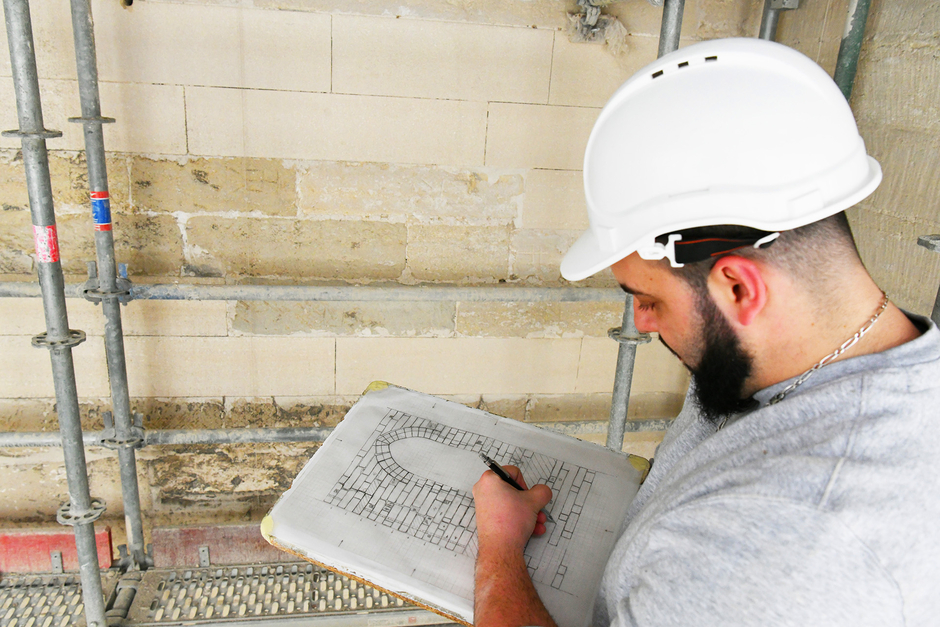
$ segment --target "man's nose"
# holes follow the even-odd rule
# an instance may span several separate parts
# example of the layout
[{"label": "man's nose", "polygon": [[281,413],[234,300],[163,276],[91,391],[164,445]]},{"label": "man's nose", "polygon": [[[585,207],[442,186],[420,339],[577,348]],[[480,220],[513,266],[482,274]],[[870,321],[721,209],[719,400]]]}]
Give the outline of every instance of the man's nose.
[{"label": "man's nose", "polygon": [[658,331],[654,313],[648,309],[641,309],[638,302],[635,299],[633,304],[634,318],[634,323],[639,333],[650,333]]}]

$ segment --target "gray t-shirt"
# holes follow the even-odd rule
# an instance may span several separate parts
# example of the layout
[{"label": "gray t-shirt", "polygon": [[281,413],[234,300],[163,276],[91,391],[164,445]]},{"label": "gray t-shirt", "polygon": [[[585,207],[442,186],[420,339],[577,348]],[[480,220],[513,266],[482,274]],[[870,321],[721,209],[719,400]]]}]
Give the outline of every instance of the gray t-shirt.
[{"label": "gray t-shirt", "polygon": [[595,609],[594,625],[681,626],[783,625],[916,626],[940,624],[940,333],[928,320],[911,316],[924,335],[895,349],[829,364],[774,406],[766,402],[790,382],[784,382],[757,393],[758,408],[732,420],[720,431],[700,418],[689,401],[661,443],[651,472],[631,506],[623,532],[609,560]]}]

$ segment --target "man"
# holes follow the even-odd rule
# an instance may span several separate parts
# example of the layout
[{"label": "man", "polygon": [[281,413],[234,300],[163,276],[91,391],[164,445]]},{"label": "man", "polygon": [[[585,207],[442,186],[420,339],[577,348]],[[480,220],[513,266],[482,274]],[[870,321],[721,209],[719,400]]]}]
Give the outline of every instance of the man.
[{"label": "man", "polygon": [[[660,445],[651,472],[630,507],[624,529],[609,560],[595,606],[595,625],[933,625],[940,614],[940,533],[940,331],[927,319],[905,314],[888,300],[862,265],[843,211],[871,193],[881,180],[879,164],[867,156],[849,108],[828,76],[806,57],[781,45],[759,40],[720,40],[687,47],[660,59],[629,80],[603,109],[587,146],[584,175],[591,227],[570,250],[562,265],[563,276],[576,281],[609,266],[625,291],[633,294],[637,329],[656,333],[693,374],[686,405]],[[480,626],[553,625],[520,559],[527,539],[546,530],[539,511],[552,497],[546,485],[518,493],[487,471],[474,488],[479,536],[475,621]]]}]

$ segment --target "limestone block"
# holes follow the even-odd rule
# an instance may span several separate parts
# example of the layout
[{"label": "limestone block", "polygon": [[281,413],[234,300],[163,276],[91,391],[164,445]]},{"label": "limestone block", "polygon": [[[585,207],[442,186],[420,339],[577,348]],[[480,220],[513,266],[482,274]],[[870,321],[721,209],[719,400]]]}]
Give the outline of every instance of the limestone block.
[{"label": "limestone block", "polygon": [[580,170],[589,135],[600,110],[595,108],[528,105],[505,103],[490,103],[486,144],[486,165],[498,167],[558,169],[565,170]]},{"label": "limestone block", "polygon": [[277,302],[239,301],[236,306],[233,321],[233,330],[252,335],[272,335],[381,336],[406,337],[446,337],[454,334],[455,303],[444,302]]},{"label": "limestone block", "polygon": [[189,152],[196,155],[237,156],[295,159],[356,161],[475,166],[483,165],[487,118],[486,103],[476,102],[294,92],[186,87],[186,109]]},{"label": "limestone block", "polygon": [[874,3],[870,10],[867,30],[878,38],[889,38],[894,37],[915,38],[927,41],[933,38],[935,43],[937,34],[940,30],[940,12],[935,4],[918,2],[914,0],[909,0],[905,2],[883,3]]},{"label": "limestone block", "polygon": [[275,398],[226,398],[226,411],[225,418],[227,427],[265,428],[312,427],[319,426],[330,427],[335,426],[340,422],[355,400],[335,397],[322,398],[279,399]]},{"label": "limestone block", "polygon": [[431,222],[441,220],[454,220],[471,224],[509,224],[517,217],[523,192],[523,177],[518,172],[475,168],[467,169],[427,166],[347,162],[312,162],[304,168],[299,181],[301,212],[306,215],[323,216],[346,216],[362,218],[379,218],[401,221]]},{"label": "limestone block", "polygon": [[[655,340],[637,348],[631,394],[658,393],[684,394],[688,386],[689,377],[688,372],[674,356],[659,342]],[[619,344],[606,338],[583,338],[576,393],[610,393],[613,388]]]},{"label": "limestone block", "polygon": [[0,399],[0,415],[3,421],[3,430],[13,432],[49,432],[58,430],[58,421],[54,401],[50,399]]},{"label": "limestone block", "polygon": [[408,229],[408,266],[413,277],[419,280],[466,282],[493,281],[508,278],[509,256],[509,230],[505,227],[478,227],[410,225]]},{"label": "limestone block", "polygon": [[556,283],[561,280],[560,267],[563,256],[580,235],[582,231],[556,231],[532,229],[523,229],[512,232],[512,278],[532,280],[547,283]]},{"label": "limestone block", "polygon": [[526,173],[524,206],[521,219],[518,224],[519,228],[532,229],[576,230],[583,231],[589,227],[584,189],[583,176],[582,171],[547,170],[534,169]]},{"label": "limestone block", "polygon": [[[44,125],[46,129],[62,131],[63,137],[47,140],[47,149],[52,150],[68,150],[75,151],[85,149],[81,125],[67,122],[67,118],[80,115],[78,89],[76,80],[41,79],[40,78],[40,98],[43,110]],[[12,80],[0,80],[0,129],[19,129],[15,96]],[[20,149],[21,139],[0,137],[0,148]]]},{"label": "limestone block", "polygon": [[[219,86],[314,91],[330,91],[330,16],[322,14],[277,11],[235,7],[157,3],[149,2],[133,7],[132,13],[113,2],[95,2],[95,13],[100,77],[105,81]],[[303,71],[297,71],[296,59],[303,59]]]},{"label": "limestone block", "polygon": [[500,416],[522,421],[525,421],[530,398],[526,395],[522,396],[483,395],[478,403],[469,405]]},{"label": "limestone block", "polygon": [[17,210],[28,210],[29,204],[25,175],[25,171],[21,153],[17,150],[7,149],[0,152],[0,207],[5,212]]},{"label": "limestone block", "polygon": [[277,160],[241,158],[227,159],[212,158],[192,159],[182,164],[175,161],[155,160],[144,157],[133,157],[131,161],[131,176],[134,193],[133,199],[134,207],[137,211],[198,213],[203,212],[246,212],[257,211],[267,215],[292,216],[296,214],[296,173]]},{"label": "limestone block", "polygon": [[526,419],[530,422],[607,421],[609,416],[611,401],[610,394],[567,394],[561,395],[544,394],[531,396]]},{"label": "limestone block", "polygon": [[[521,3],[507,3],[500,0],[463,0],[458,3],[442,3],[435,0],[409,0],[405,3],[382,0],[362,0],[353,4],[338,5],[330,0],[253,0],[253,6],[295,11],[309,11],[347,15],[411,17],[429,20],[510,26],[560,28],[565,25],[565,16],[556,0],[531,0]],[[229,0],[199,0],[223,4]]]},{"label": "limestone block", "polygon": [[627,36],[625,43],[626,50],[620,55],[613,55],[607,46],[572,43],[560,32],[557,36],[553,53],[551,92],[548,104],[588,107],[602,107],[625,81],[637,71],[655,59],[658,51],[658,39],[646,36]]},{"label": "limestone block", "polygon": [[31,217],[29,211],[4,204],[3,209],[0,213],[0,272],[14,274],[31,274],[33,267],[35,256]]},{"label": "limestone block", "polygon": [[891,213],[915,223],[940,223],[940,181],[937,176],[938,158],[940,154],[940,127],[934,132],[925,132],[921,130],[907,130],[889,126],[864,124],[859,129],[865,139],[868,152],[882,164],[883,181],[866,203],[882,212]]},{"label": "limestone block", "polygon": [[113,83],[101,82],[99,87],[103,115],[115,118],[116,122],[105,127],[105,147],[112,151],[179,155],[187,153],[187,133],[185,115],[184,90],[182,86],[135,83]]},{"label": "limestone block", "polygon": [[205,216],[191,218],[187,223],[187,241],[196,250],[190,264],[206,274],[227,275],[272,276],[337,278],[346,279],[375,278],[398,278],[405,266],[405,225],[358,221],[265,219],[248,218],[234,219]]},{"label": "limestone block", "polygon": [[125,342],[131,396],[172,397],[270,396],[297,396],[333,394],[334,373],[334,340],[323,338],[242,337],[217,338],[128,337]]},{"label": "limestone block", "polygon": [[492,337],[551,338],[591,336],[606,337],[608,329],[621,325],[623,304],[602,302],[555,302],[533,303],[469,302],[460,302],[457,309],[457,331],[460,336]]},{"label": "limestone block", "polygon": [[935,134],[940,130],[940,105],[935,95],[940,89],[940,68],[937,63],[938,47],[936,43],[929,45],[912,44],[908,42],[888,43],[881,46],[877,40],[863,48],[851,101],[859,122],[867,127],[893,126],[915,131],[925,130]]},{"label": "limestone block", "polygon": [[229,445],[207,445],[195,447],[164,448],[164,454],[143,464],[153,490],[153,507],[158,510],[190,511],[197,507],[202,510],[233,513],[268,509],[288,487],[319,445],[310,443],[279,443],[275,444]]},{"label": "limestone block", "polygon": [[461,23],[409,19],[333,16],[333,92],[343,93],[464,100],[541,103],[547,103],[552,62],[553,32],[549,30],[512,28]]},{"label": "limestone block", "polygon": [[[0,379],[0,398],[12,399],[51,398],[55,397],[50,360],[48,350],[31,346],[31,337],[46,330],[44,319],[36,320],[34,331],[28,335],[0,335],[0,372],[5,373]],[[109,397],[107,368],[102,337],[91,337],[71,351],[76,375],[76,385],[82,395],[90,397]]]},{"label": "limestone block", "polygon": [[[122,328],[125,335],[227,336],[226,303],[221,301],[178,301],[136,300],[121,309]],[[0,298],[0,335],[37,334],[44,323],[42,298]],[[71,298],[66,301],[70,327],[83,330],[88,336],[102,336],[104,332],[104,318],[101,307],[80,298]]]},{"label": "limestone block", "polygon": [[338,394],[359,394],[371,381],[380,380],[432,394],[492,394],[569,393],[574,391],[581,339],[550,339],[442,338],[337,338],[336,385]]},{"label": "limestone block", "polygon": [[[120,263],[127,263],[129,275],[149,275],[154,276],[179,275],[183,262],[181,233],[174,217],[166,215],[162,216],[133,214],[114,214],[112,218],[116,260]],[[86,215],[65,215],[57,221],[63,267],[66,274],[87,275],[86,262],[96,259],[93,222]]]}]

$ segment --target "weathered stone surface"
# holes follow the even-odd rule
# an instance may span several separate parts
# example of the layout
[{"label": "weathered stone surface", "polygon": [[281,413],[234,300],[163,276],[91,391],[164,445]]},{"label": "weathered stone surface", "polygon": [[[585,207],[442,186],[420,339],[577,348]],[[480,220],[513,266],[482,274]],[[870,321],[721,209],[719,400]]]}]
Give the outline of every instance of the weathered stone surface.
[{"label": "weathered stone surface", "polygon": [[449,219],[472,224],[509,224],[517,217],[523,190],[523,180],[521,174],[482,169],[461,170],[454,168],[346,162],[316,162],[306,165],[300,180],[301,207],[304,214],[320,216],[346,216],[427,222],[443,219]]},{"label": "weathered stone surface", "polygon": [[[940,47],[935,43],[929,46],[914,42],[903,41],[896,43],[863,47],[859,62],[859,68],[851,100],[858,119],[861,123],[872,126],[887,125],[913,130],[924,130],[936,133],[940,127],[940,104],[935,96],[940,88]],[[897,167],[905,167],[910,164],[902,163]]]},{"label": "weathered stone surface", "polygon": [[162,455],[145,463],[153,493],[153,505],[155,509],[204,509],[229,512],[242,512],[271,505],[289,485],[320,444],[301,444],[283,443],[278,444],[225,445],[202,445],[171,448],[165,447]]},{"label": "weathered stone surface", "polygon": [[319,427],[332,427],[339,423],[355,401],[336,398],[322,399],[298,399],[280,400],[272,399],[228,399],[226,406],[226,426],[230,428],[234,427],[259,428]]},{"label": "weathered stone surface", "polygon": [[940,196],[940,179],[937,175],[936,157],[940,154],[940,128],[937,132],[913,131],[889,127],[871,127],[864,125],[861,129],[869,153],[885,165],[883,169],[884,178],[880,186],[864,204],[882,213],[891,214],[926,225],[930,223],[940,223],[940,205],[937,201]]},{"label": "weathered stone surface", "polygon": [[32,274],[35,255],[31,218],[28,210],[4,204],[0,212],[0,273],[13,274]]},{"label": "weathered stone surface", "polygon": [[[92,220],[91,215],[87,166],[84,152],[61,152],[53,151],[48,153],[50,176],[54,206],[58,214],[67,213],[81,213],[88,216],[89,224]],[[4,210],[17,209],[29,210],[29,203],[22,155],[19,151],[5,150],[0,153],[0,205]],[[126,157],[110,153],[106,158],[111,212],[126,211],[128,199],[128,174]]]},{"label": "weathered stone surface", "polygon": [[521,421],[526,420],[527,408],[530,402],[528,396],[507,396],[483,395],[478,403],[469,405],[497,415]]},{"label": "weathered stone surface", "polygon": [[561,280],[560,265],[564,255],[577,238],[581,235],[581,231],[561,231],[530,229],[523,229],[513,232],[512,239],[513,260],[512,267],[512,278],[542,283],[555,284]]},{"label": "weathered stone surface", "polygon": [[474,227],[413,225],[408,227],[408,266],[413,277],[420,280],[463,282],[489,282],[506,279],[508,275],[509,257],[509,230],[504,227]]},{"label": "weathered stone surface", "polygon": [[21,153],[11,149],[0,150],[0,211],[28,210],[29,203],[25,177],[25,171]]},{"label": "weathered stone surface", "polygon": [[405,225],[376,222],[291,220],[286,219],[220,218],[206,216],[190,218],[187,224],[188,244],[193,247],[190,267],[205,275],[226,276],[288,276],[300,278],[381,279],[398,278],[405,266]]},{"label": "weathered stone surface", "polygon": [[134,157],[131,161],[131,173],[134,207],[137,211],[198,213],[203,212],[246,212],[257,211],[267,215],[292,216],[296,214],[296,173],[276,159],[227,158],[205,158],[188,160],[184,164],[170,160],[155,160],[143,157]]},{"label": "weathered stone surface", "polygon": [[608,329],[620,325],[624,306],[619,303],[577,302],[513,303],[487,302],[460,302],[457,311],[457,333],[462,336],[542,338],[594,336],[606,338]]},{"label": "weathered stone surface", "polygon": [[453,335],[454,329],[455,304],[446,302],[275,302],[240,301],[236,306],[232,325],[235,331],[257,335],[283,335],[300,334],[345,336],[349,335],[415,337],[440,337]]},{"label": "weathered stone surface", "polygon": [[[168,215],[113,214],[114,228],[115,253],[118,263],[127,263],[129,275],[178,276],[183,263],[182,237],[175,218]],[[66,273],[83,275],[87,273],[86,262],[96,259],[93,224],[85,215],[66,215],[57,220],[63,269]]]}]

